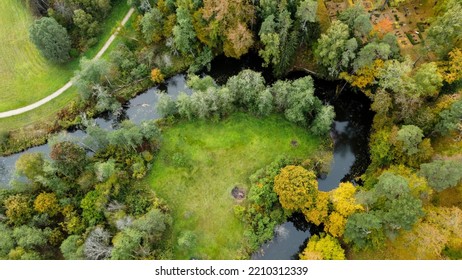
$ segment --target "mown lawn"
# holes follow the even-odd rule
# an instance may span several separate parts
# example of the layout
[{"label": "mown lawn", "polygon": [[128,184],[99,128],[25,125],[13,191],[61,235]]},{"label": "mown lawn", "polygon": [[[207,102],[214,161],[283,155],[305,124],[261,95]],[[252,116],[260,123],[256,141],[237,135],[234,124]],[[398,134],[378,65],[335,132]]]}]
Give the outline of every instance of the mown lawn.
[{"label": "mown lawn", "polygon": [[[231,195],[231,191],[236,185],[248,190],[249,184],[249,176],[257,170],[272,162],[278,155],[287,155],[291,157],[306,158],[320,145],[320,139],[312,136],[304,129],[286,121],[282,116],[275,115],[262,119],[242,113],[237,113],[221,122],[203,121],[183,121],[164,131],[162,148],[147,179],[159,196],[165,199],[172,210],[174,219],[173,231],[174,245],[179,236],[186,231],[193,231],[196,236],[196,244],[189,250],[175,246],[174,255],[176,259],[198,258],[203,259],[233,259],[242,257],[243,239],[243,224],[234,216],[233,207],[237,203]],[[295,146],[293,140],[297,141]]]},{"label": "mown lawn", "polygon": [[[28,30],[34,19],[21,1],[15,0],[4,0],[0,12],[0,41],[3,45],[0,49],[0,112],[6,111],[29,105],[47,96],[63,86],[73,76],[74,71],[78,69],[78,58],[65,65],[60,66],[49,62],[43,58],[30,40]],[[111,35],[113,30],[122,19],[127,12],[129,8],[125,0],[120,0],[115,3],[110,15],[102,25],[102,32],[98,44],[93,47],[82,55],[92,58],[99,50],[107,39]]]}]

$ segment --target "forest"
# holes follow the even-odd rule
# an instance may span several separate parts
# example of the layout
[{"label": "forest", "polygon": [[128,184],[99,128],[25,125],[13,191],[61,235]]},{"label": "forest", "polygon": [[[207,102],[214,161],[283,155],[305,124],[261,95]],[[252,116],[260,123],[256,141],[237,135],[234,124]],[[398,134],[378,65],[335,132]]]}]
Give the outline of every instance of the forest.
[{"label": "forest", "polygon": [[[284,236],[284,223],[295,220],[309,231],[299,249],[291,258],[309,260],[378,259],[462,259],[462,0],[343,1],[289,0],[128,0],[25,0],[22,7],[35,17],[29,28],[29,38],[42,57],[57,67],[74,67],[70,101],[56,108],[51,118],[18,127],[18,119],[1,118],[0,151],[4,158],[22,152],[15,162],[13,175],[6,181],[0,179],[0,259],[252,259],[278,235]],[[335,163],[341,132],[339,127],[344,121],[338,99],[352,104],[359,99],[371,115],[371,124],[361,131],[366,142],[349,173],[326,188],[320,185]],[[135,10],[127,25],[116,24],[120,29],[107,54],[99,59],[89,55],[105,36],[104,24],[115,14],[122,15],[131,8]],[[156,116],[135,122],[126,116],[130,100],[149,89],[155,92],[155,102],[141,104],[155,111]],[[110,130],[101,126],[97,119],[102,115],[110,116],[117,122]],[[46,143],[50,154],[26,150]],[[185,75],[183,88],[170,82],[181,73]],[[174,95],[169,91],[174,85],[180,88]],[[221,68],[230,71],[223,75],[216,74]],[[228,69],[239,64],[235,72]]]}]

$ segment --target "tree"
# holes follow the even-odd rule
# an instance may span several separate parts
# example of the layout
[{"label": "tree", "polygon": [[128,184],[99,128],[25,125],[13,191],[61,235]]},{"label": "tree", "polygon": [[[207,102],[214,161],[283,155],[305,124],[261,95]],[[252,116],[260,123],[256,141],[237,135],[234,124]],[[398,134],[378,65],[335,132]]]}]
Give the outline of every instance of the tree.
[{"label": "tree", "polygon": [[158,101],[156,104],[156,110],[158,114],[162,117],[166,117],[171,116],[177,113],[178,111],[176,103],[166,92],[162,91],[158,93]]},{"label": "tree", "polygon": [[83,241],[81,237],[82,236],[74,235],[70,235],[69,237],[64,240],[60,246],[60,249],[63,255],[66,260],[81,260],[85,258],[84,254]]},{"label": "tree", "polygon": [[150,11],[145,13],[140,22],[143,37],[147,44],[156,43],[162,39],[163,29],[165,22],[164,16],[160,10],[154,7],[150,9]]},{"label": "tree", "polygon": [[177,23],[173,29],[174,40],[176,48],[184,55],[192,55],[196,50],[197,41],[196,37],[196,33],[193,26],[192,22],[192,18],[187,8],[182,6],[179,6],[176,11],[177,19]]},{"label": "tree", "polygon": [[350,7],[340,13],[338,17],[341,21],[348,25],[349,28],[357,38],[368,35],[372,29],[372,25],[370,21],[370,17],[361,4],[357,4]]},{"label": "tree", "polygon": [[85,150],[81,147],[74,143],[67,141],[59,142],[53,145],[50,153],[50,157],[53,161],[53,167],[63,175],[69,178],[75,178],[83,171],[86,166],[87,158]]},{"label": "tree", "polygon": [[312,171],[309,171],[300,166],[289,165],[283,168],[274,180],[274,191],[278,194],[280,203],[284,209],[291,211],[297,211],[302,209],[311,207],[315,202],[318,194],[316,176]]},{"label": "tree", "polygon": [[94,89],[96,85],[104,84],[108,80],[108,76],[110,69],[110,65],[105,59],[100,59],[90,60],[83,57],[80,62],[80,71],[77,71],[73,79],[73,83],[77,88],[83,100],[87,100],[94,96]]},{"label": "tree", "polygon": [[379,81],[378,82],[379,86],[384,90],[390,90],[396,93],[416,92],[408,89],[412,89],[413,85],[412,86],[413,81],[408,75],[412,69],[412,62],[408,59],[404,60],[406,61],[401,62],[397,60],[389,60],[385,62],[384,67],[379,70],[378,77]]},{"label": "tree", "polygon": [[349,217],[345,227],[344,238],[347,243],[353,243],[358,249],[362,249],[368,247],[374,246],[382,243],[384,237],[381,231],[382,226],[382,222],[378,216],[373,212],[369,212],[365,213],[355,213]]},{"label": "tree", "polygon": [[161,238],[164,233],[172,223],[172,219],[168,214],[164,213],[159,209],[153,208],[144,215],[133,222],[132,227],[133,228],[140,231],[140,232],[144,233],[144,237],[147,239],[150,244],[154,244],[161,241]]},{"label": "tree", "polygon": [[15,244],[13,237],[12,239],[13,234],[12,230],[2,223],[0,223],[0,259],[5,259],[9,252],[14,248]]},{"label": "tree", "polygon": [[342,215],[342,216],[347,217],[351,215],[356,212],[363,210],[363,207],[356,201],[355,196],[356,192],[356,188],[352,183],[348,182],[341,182],[338,187],[330,192],[330,199],[332,203],[333,209],[335,211]]},{"label": "tree", "polygon": [[437,191],[442,191],[447,188],[456,186],[462,179],[462,162],[455,160],[436,160],[430,163],[426,163],[421,165],[420,174],[426,178],[430,186]]},{"label": "tree", "polygon": [[27,223],[32,216],[32,210],[29,201],[29,199],[26,195],[17,194],[8,197],[4,202],[5,212],[8,219],[8,223],[12,224],[16,226]]},{"label": "tree", "polygon": [[360,50],[356,59],[354,62],[354,69],[356,70],[364,67],[371,66],[375,60],[379,59],[384,61],[388,59],[391,55],[391,50],[390,45],[385,43],[381,43],[371,42],[365,46]]},{"label": "tree", "polygon": [[15,164],[16,171],[19,175],[27,177],[32,183],[37,176],[43,175],[43,170],[44,162],[42,153],[26,153],[21,155],[18,159]]},{"label": "tree", "polygon": [[426,63],[421,65],[417,70],[413,77],[416,83],[417,91],[420,96],[427,97],[433,97],[437,96],[443,84],[443,78],[439,71],[437,66],[435,62]]},{"label": "tree", "polygon": [[34,208],[37,212],[41,213],[45,213],[52,217],[56,215],[59,212],[60,208],[57,197],[54,193],[40,193],[36,198],[34,202]]},{"label": "tree", "polygon": [[449,58],[448,64],[444,67],[443,66],[444,74],[443,72],[444,80],[447,82],[451,84],[452,83],[461,79],[462,79],[462,50],[458,48],[455,48],[448,54]]},{"label": "tree", "polygon": [[31,41],[32,41],[43,55],[46,58],[56,63],[63,63],[68,61],[70,57],[69,52],[71,48],[71,42],[69,37],[65,28],[60,25],[54,18],[47,17],[43,17],[40,19],[35,21],[31,27],[29,31]]},{"label": "tree", "polygon": [[263,77],[260,73],[250,70],[243,70],[237,75],[230,77],[227,82],[226,86],[229,90],[238,104],[254,113],[258,113],[258,108],[257,101],[259,94],[265,90],[265,81]]},{"label": "tree", "polygon": [[430,48],[436,52],[441,56],[445,55],[459,43],[462,37],[462,24],[460,18],[461,13],[462,15],[462,4],[457,0],[448,0],[447,3],[447,7],[445,11],[439,16],[436,19],[431,25],[429,29],[428,28],[427,38]]},{"label": "tree", "polygon": [[[318,110],[321,104],[319,99],[314,96],[314,87],[312,78],[308,75],[307,77],[301,78],[294,81],[289,88],[285,91],[287,94],[285,97],[285,102],[284,102],[287,106],[284,110],[284,114],[287,119],[292,122],[302,125],[306,125],[308,116],[313,116],[313,111]],[[325,113],[331,113],[326,111]],[[329,117],[329,114],[326,115]]]},{"label": "tree", "polygon": [[334,107],[329,105],[325,105],[327,106],[322,106],[320,110],[317,114],[312,124],[311,125],[310,130],[316,135],[325,135],[329,132],[333,122],[335,115]]},{"label": "tree", "polygon": [[309,203],[306,206],[306,208],[302,209],[302,213],[305,215],[305,219],[309,222],[313,223],[318,226],[322,223],[326,223],[325,222],[328,217],[329,207],[329,194],[325,192],[319,191],[317,193],[315,202],[313,204]]},{"label": "tree", "polygon": [[302,0],[304,1],[300,1],[300,3],[298,7],[297,8],[296,15],[297,17],[300,21],[301,29],[305,31],[308,27],[308,23],[313,23],[317,21],[318,2],[314,0]]},{"label": "tree", "polygon": [[325,34],[322,34],[320,39],[318,40],[318,44],[315,50],[315,54],[317,58],[319,63],[327,68],[330,77],[334,78],[344,69],[348,68],[350,60],[342,61],[342,56],[346,48],[348,40],[350,39],[348,26],[340,21],[335,20],[331,25]]},{"label": "tree", "polygon": [[[313,259],[313,256],[319,255],[322,260],[345,260],[345,255],[344,251],[341,247],[339,241],[335,238],[329,235],[323,235],[319,236],[315,235],[310,238],[306,248],[304,250],[300,255],[300,259],[305,260]],[[316,256],[314,259],[317,259]]]},{"label": "tree", "polygon": [[422,217],[424,213],[422,209],[422,204],[421,200],[413,197],[409,194],[403,195],[396,199],[386,201],[384,208],[387,212],[382,213],[383,217],[383,221],[388,228],[393,233],[401,229],[410,230],[420,217]]},{"label": "tree", "polygon": [[424,136],[422,131],[419,127],[412,125],[403,125],[399,131],[398,131],[396,139],[401,142],[402,142],[402,148],[404,152],[406,152],[407,155],[411,156],[419,152],[419,148],[418,147],[420,143],[421,143]]},{"label": "tree", "polygon": [[112,248],[110,245],[110,233],[101,227],[97,227],[91,231],[84,244],[84,252],[86,259],[92,260],[96,260],[107,259],[111,254]]},{"label": "tree", "polygon": [[224,52],[226,56],[231,57],[238,59],[243,55],[247,53],[254,42],[252,32],[248,29],[246,25],[238,21],[235,26],[229,29],[226,34],[227,39],[224,43]]},{"label": "tree", "polygon": [[325,223],[325,230],[333,236],[335,237],[339,237],[343,235],[348,217],[357,212],[364,210],[363,206],[359,204],[356,200],[355,196],[356,192],[356,188],[351,183],[347,182],[348,183],[340,183],[338,187],[330,192],[330,199],[332,211],[329,216]]},{"label": "tree", "polygon": [[49,232],[33,227],[31,227],[26,225],[22,225],[22,226],[14,228],[13,235],[18,245],[19,246],[27,250],[35,250],[46,245],[49,233]]},{"label": "tree", "polygon": [[435,131],[443,135],[449,135],[453,131],[457,129],[461,129],[460,125],[462,118],[462,98],[452,104],[450,108],[444,110],[439,113],[440,120],[438,122],[435,127]]},{"label": "tree", "polygon": [[248,52],[249,48],[253,45],[253,37],[252,32],[248,29],[248,24],[252,22],[254,17],[254,7],[249,0],[203,0],[203,7],[199,9],[199,13],[201,14],[206,26],[201,29],[209,32],[205,36],[200,36],[208,38],[202,41],[207,41],[208,48],[217,49],[220,53],[220,41],[223,42],[223,50],[225,55],[229,57],[239,58],[244,54]]},{"label": "tree", "polygon": [[137,253],[137,249],[139,249],[142,242],[143,235],[141,231],[131,228],[126,228],[115,236],[113,240],[114,247],[112,251],[111,258],[113,260],[128,260],[135,259]]},{"label": "tree", "polygon": [[[100,30],[99,24],[98,23],[93,17],[90,13],[88,13],[81,9],[76,9],[78,10],[74,10],[73,19],[73,21],[75,25],[79,31],[80,38],[83,39],[88,39],[93,38],[97,35]],[[84,46],[83,43],[85,42],[81,42],[82,47]]]},{"label": "tree", "polygon": [[151,80],[156,83],[162,83],[164,80],[164,76],[159,68],[155,68],[151,70]]}]

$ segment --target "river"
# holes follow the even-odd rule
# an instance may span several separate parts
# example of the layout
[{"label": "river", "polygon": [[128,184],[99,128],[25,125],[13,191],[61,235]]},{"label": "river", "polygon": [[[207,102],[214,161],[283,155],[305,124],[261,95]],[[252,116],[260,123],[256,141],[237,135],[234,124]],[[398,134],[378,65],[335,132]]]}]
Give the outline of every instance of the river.
[{"label": "river", "polygon": [[[369,100],[361,94],[355,93],[347,88],[337,99],[335,95],[336,83],[315,79],[316,95],[325,102],[334,105],[336,116],[331,133],[334,141],[334,155],[330,170],[327,176],[318,180],[319,190],[328,191],[336,187],[342,181],[351,181],[364,172],[369,163],[369,158],[367,146],[370,127],[373,115],[369,109]],[[118,124],[125,119],[129,119],[135,123],[140,123],[141,121],[159,118],[155,108],[158,96],[157,91],[164,90],[174,98],[181,92],[191,93],[186,84],[186,77],[183,73],[168,79],[163,85],[152,88],[132,99],[124,104],[122,113],[116,117],[111,114],[106,114],[94,120],[101,127],[109,130],[117,128]],[[303,217],[296,215],[277,228],[274,239],[263,246],[258,252],[253,255],[251,259],[296,259],[311,235],[320,230],[305,222]],[[261,71],[260,63],[257,63],[247,56],[240,61],[223,58],[218,58],[213,61],[211,70],[209,74],[220,84],[224,83],[229,77],[246,68]],[[42,152],[47,157],[51,149],[47,143],[10,156],[0,157],[0,186],[7,187],[14,174],[14,167],[17,160],[23,153]],[[70,137],[83,138],[85,133],[80,127],[63,133]],[[297,78],[306,74],[293,73],[288,78]],[[270,75],[267,70],[264,74],[266,80],[272,82]]]}]

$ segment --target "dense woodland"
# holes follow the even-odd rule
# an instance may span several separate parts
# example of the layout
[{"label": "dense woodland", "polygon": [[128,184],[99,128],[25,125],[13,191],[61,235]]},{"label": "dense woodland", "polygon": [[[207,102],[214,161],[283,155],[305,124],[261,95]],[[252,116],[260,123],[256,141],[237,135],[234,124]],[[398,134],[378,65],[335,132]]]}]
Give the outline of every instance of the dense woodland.
[{"label": "dense woodland", "polygon": [[[394,35],[377,32],[363,7],[357,4],[344,11],[328,27],[320,24],[319,1],[169,0],[130,0],[130,4],[138,10],[132,32],[126,32],[124,43],[117,46],[109,60],[81,60],[81,69],[74,78],[81,100],[62,111],[57,127],[67,123],[85,123],[89,137],[81,141],[56,137],[49,160],[39,154],[27,154],[19,160],[11,189],[2,189],[0,195],[0,257],[10,259],[64,258],[69,259],[137,259],[172,258],[171,249],[176,243],[186,246],[194,241],[194,236],[186,234],[176,241],[170,238],[171,219],[169,206],[140,180],[150,169],[150,163],[162,147],[161,130],[180,120],[212,119],[218,121],[239,110],[262,117],[276,112],[284,115],[287,120],[306,128],[307,132],[327,137],[334,115],[333,108],[324,104],[315,96],[311,77],[290,81],[282,80],[305,51],[315,60],[317,75],[327,80],[341,80],[369,98],[375,113],[369,143],[371,163],[358,182],[344,182],[330,192],[318,191],[316,178],[329,166],[325,156],[318,155],[302,160],[280,158],[251,176],[248,202],[234,207],[235,214],[245,225],[246,254],[250,254],[273,236],[275,227],[294,213],[302,213],[307,221],[322,228],[322,233],[311,238],[306,248],[300,255],[300,259],[344,259],[348,257],[382,257],[377,253],[387,247],[394,258],[445,259],[462,259],[462,216],[460,186],[462,178],[461,146],[462,126],[462,68],[461,31],[462,0],[438,1],[429,23],[423,56],[417,58],[403,55]],[[31,10],[42,17],[30,28],[31,39],[47,58],[62,64],[93,43],[98,35],[98,23],[104,19],[111,7],[111,1],[59,0],[28,0]],[[117,130],[107,133],[86,119],[104,111],[119,112],[122,102],[131,96],[136,86],[146,87],[186,68],[190,74],[188,85],[195,93],[181,96],[175,101],[163,93],[157,108],[165,118],[157,122],[146,122],[139,126],[126,122]],[[268,86],[260,74],[246,69],[220,86],[208,76],[200,77],[193,74],[210,68],[211,60],[219,54],[238,59],[249,52],[258,54],[267,68],[280,80]],[[12,140],[6,135],[0,138],[1,147],[7,147]],[[41,32],[52,32],[53,41],[47,41]],[[455,195],[453,203],[444,200]],[[407,248],[411,255],[400,252]]]}]

